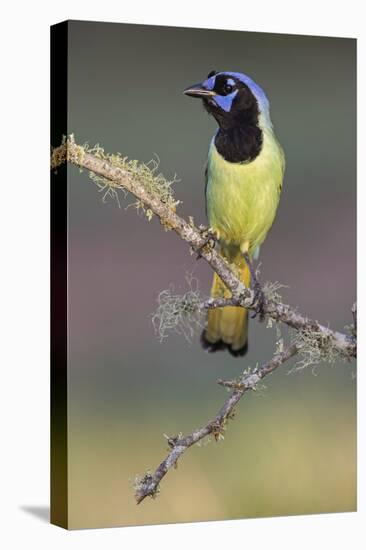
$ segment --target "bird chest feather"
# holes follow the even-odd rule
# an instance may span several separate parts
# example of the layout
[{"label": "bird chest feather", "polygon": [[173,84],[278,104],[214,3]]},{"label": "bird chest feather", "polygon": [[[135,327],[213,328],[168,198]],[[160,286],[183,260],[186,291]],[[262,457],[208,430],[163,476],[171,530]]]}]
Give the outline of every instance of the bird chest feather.
[{"label": "bird chest feather", "polygon": [[209,152],[207,170],[207,185],[206,192],[207,212],[210,226],[217,232],[221,241],[241,246],[247,242],[251,251],[262,243],[273,222],[279,201],[284,169],[284,157],[283,152],[271,129],[264,129],[263,134],[263,142],[261,152],[253,161],[245,163],[232,163],[227,161],[218,153],[213,140]]}]

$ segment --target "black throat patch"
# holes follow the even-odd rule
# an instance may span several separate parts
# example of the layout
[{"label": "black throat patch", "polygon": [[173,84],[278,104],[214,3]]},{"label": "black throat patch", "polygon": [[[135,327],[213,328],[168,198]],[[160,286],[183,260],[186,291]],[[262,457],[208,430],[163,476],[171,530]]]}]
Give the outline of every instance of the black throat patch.
[{"label": "black throat patch", "polygon": [[221,73],[216,76],[214,89],[217,95],[224,97],[231,93],[233,89],[236,93],[229,110],[222,109],[216,100],[209,97],[203,100],[204,107],[216,120],[219,126],[219,130],[215,138],[215,145],[219,153],[226,161],[234,163],[243,163],[253,161],[259,154],[262,148],[263,136],[262,130],[259,126],[259,109],[257,101],[249,87],[238,79]]},{"label": "black throat patch", "polygon": [[215,146],[220,155],[227,161],[233,163],[245,163],[253,161],[259,154],[261,150],[263,141],[263,137],[262,130],[256,125],[254,126],[236,126],[224,130],[220,128],[215,138]]}]

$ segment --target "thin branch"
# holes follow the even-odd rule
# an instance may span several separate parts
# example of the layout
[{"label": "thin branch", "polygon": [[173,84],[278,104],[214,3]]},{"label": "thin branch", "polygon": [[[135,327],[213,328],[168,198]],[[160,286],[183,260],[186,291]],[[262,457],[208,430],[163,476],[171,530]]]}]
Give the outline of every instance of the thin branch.
[{"label": "thin branch", "polygon": [[295,355],[298,351],[297,346],[293,345],[283,351],[277,354],[267,363],[249,373],[245,373],[236,381],[227,381],[219,380],[218,383],[224,386],[234,388],[232,392],[214,418],[205,425],[186,436],[178,436],[167,439],[171,450],[153,474],[148,473],[141,479],[137,481],[135,489],[135,496],[138,504],[142,502],[147,496],[155,496],[159,489],[159,485],[161,481],[171,468],[176,467],[178,459],[182,456],[187,449],[211,434],[214,436],[216,440],[222,438],[228,420],[233,417],[234,408],[243,396],[249,390],[254,390],[259,381],[261,380]]},{"label": "thin branch", "polygon": [[[191,223],[187,222],[157,196],[150,194],[146,189],[141,181],[126,170],[114,165],[104,158],[88,153],[83,147],[76,144],[72,135],[64,144],[54,150],[52,156],[52,169],[56,167],[66,160],[74,164],[108,180],[116,188],[121,188],[131,193],[159,218],[164,227],[173,230],[195,250],[200,252],[200,254],[220,277],[233,295],[223,305],[236,305],[255,310],[254,293],[244,286],[225,259],[214,249],[208,244],[201,231]],[[320,341],[330,343],[343,356],[347,358],[356,357],[357,349],[356,338],[331,329],[299,313],[288,305],[268,299],[264,307],[264,314],[276,321],[280,321],[297,330],[308,332],[312,331],[321,336]],[[219,299],[206,301],[206,307],[221,307]]]},{"label": "thin branch", "polygon": [[[161,480],[172,467],[176,467],[178,460],[188,448],[210,435],[214,436],[216,440],[222,438],[227,423],[233,416],[235,407],[246,391],[255,389],[258,382],[292,357],[297,353],[308,354],[311,359],[315,357],[320,360],[339,356],[346,360],[356,356],[357,347],[356,330],[356,308],[352,309],[354,330],[351,335],[332,330],[315,320],[309,319],[274,297],[265,301],[264,312],[267,317],[284,323],[298,331],[293,343],[282,352],[277,352],[269,362],[249,372],[245,372],[238,380],[218,380],[218,384],[233,390],[213,420],[186,436],[167,437],[170,452],[153,474],[149,472],[135,481],[135,494],[137,503],[141,502],[148,496],[154,497],[158,493]],[[93,178],[102,178],[111,193],[118,189],[122,189],[131,193],[148,209],[149,215],[156,214],[165,229],[173,230],[208,262],[210,266],[220,277],[231,292],[231,298],[211,298],[197,305],[198,310],[229,306],[237,306],[255,310],[254,295],[252,290],[244,286],[230,265],[214,248],[207,243],[207,237],[200,228],[195,227],[192,221],[188,222],[176,214],[174,203],[172,196],[165,200],[147,188],[138,173],[128,170],[121,157],[109,156],[98,150],[99,154],[92,154],[83,147],[76,144],[71,135],[61,146],[53,150],[51,164],[53,170],[66,161],[90,171]]]}]

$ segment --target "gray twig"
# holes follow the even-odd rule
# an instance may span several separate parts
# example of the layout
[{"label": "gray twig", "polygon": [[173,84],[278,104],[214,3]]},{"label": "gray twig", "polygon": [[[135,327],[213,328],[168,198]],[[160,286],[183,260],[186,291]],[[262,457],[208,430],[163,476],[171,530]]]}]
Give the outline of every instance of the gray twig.
[{"label": "gray twig", "polygon": [[135,496],[138,504],[142,502],[147,496],[155,496],[159,489],[160,482],[172,467],[176,467],[178,460],[188,448],[197,443],[209,435],[213,435],[216,441],[222,438],[229,419],[233,418],[234,408],[247,391],[255,389],[257,383],[295,355],[298,351],[296,346],[292,345],[281,352],[276,354],[270,361],[249,373],[245,373],[234,383],[233,381],[227,382],[219,380],[219,384],[234,388],[232,392],[214,418],[205,425],[195,430],[190,434],[185,436],[170,438],[173,443],[170,444],[171,450],[155,471],[154,473],[146,475],[135,484]]},{"label": "gray twig", "polygon": [[[205,302],[205,307],[210,308],[228,305],[235,305],[254,310],[257,304],[253,304],[254,294],[252,290],[245,287],[224,258],[213,248],[209,245],[199,229],[192,222],[188,222],[181,217],[166,203],[159,197],[148,192],[141,181],[127,170],[113,164],[104,158],[88,153],[84,147],[76,144],[71,135],[64,144],[54,150],[52,156],[52,167],[55,168],[66,160],[74,164],[108,180],[115,189],[121,188],[131,193],[153,213],[158,216],[165,229],[173,230],[196,251],[200,251],[200,256],[204,258],[210,266],[220,277],[232,294],[231,298],[226,299],[220,298],[210,299]],[[331,340],[334,347],[344,356],[348,358],[356,357],[357,343],[354,337],[331,329],[299,313],[288,305],[272,300],[267,300],[262,313],[276,321],[280,321],[297,330],[314,331],[322,336],[324,340]]]},{"label": "gray twig", "polygon": [[[169,185],[164,187],[164,193],[158,194],[153,191],[154,187],[144,184],[143,178],[149,178],[144,166],[141,172],[135,169],[135,164],[127,164],[121,156],[106,155],[99,147],[96,154],[87,151],[87,147],[76,144],[73,136],[69,136],[60,146],[52,151],[51,166],[54,170],[64,162],[70,162],[79,167],[89,170],[93,177],[100,178],[112,191],[121,189],[135,195],[139,205],[143,205],[149,218],[154,214],[158,217],[165,230],[173,230],[195,251],[202,257],[219,276],[231,292],[231,298],[210,298],[196,306],[200,309],[209,309],[228,306],[235,306],[255,309],[253,290],[245,287],[229,264],[210,244],[200,228],[196,227],[190,218],[189,223],[177,214],[174,200],[169,193]],[[233,390],[215,417],[204,426],[183,437],[181,434],[167,438],[170,451],[153,474],[149,472],[142,478],[136,479],[135,493],[138,504],[148,496],[155,497],[158,491],[160,482],[170,469],[176,466],[178,460],[188,448],[197,443],[207,436],[213,435],[216,440],[222,438],[227,423],[233,416],[235,406],[247,390],[253,390],[258,382],[303,349],[296,341],[283,351],[277,352],[269,362],[250,372],[246,372],[237,380],[219,380],[218,384]],[[334,330],[304,316],[288,305],[272,298],[265,301],[263,313],[270,319],[280,321],[297,330],[303,345],[305,336],[313,335],[319,357],[328,349],[345,359],[356,357],[357,350],[356,325],[356,306],[352,308],[354,329],[354,334],[348,335]]]}]

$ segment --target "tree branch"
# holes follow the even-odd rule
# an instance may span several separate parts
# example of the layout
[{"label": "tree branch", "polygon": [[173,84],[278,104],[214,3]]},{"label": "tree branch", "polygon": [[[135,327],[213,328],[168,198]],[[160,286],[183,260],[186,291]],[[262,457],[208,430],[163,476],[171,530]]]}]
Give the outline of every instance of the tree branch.
[{"label": "tree branch", "polygon": [[277,354],[267,363],[249,373],[244,373],[237,381],[224,381],[220,379],[218,383],[224,386],[234,388],[232,392],[214,418],[205,425],[186,436],[178,436],[169,438],[168,442],[171,449],[169,453],[153,474],[148,473],[141,479],[136,480],[135,487],[135,496],[138,504],[142,502],[147,496],[155,496],[159,489],[159,485],[161,481],[171,468],[176,467],[178,459],[182,456],[187,449],[211,434],[214,436],[216,441],[223,437],[223,433],[226,427],[227,421],[233,417],[234,408],[243,396],[249,390],[254,390],[258,382],[283,364],[296,354],[298,350],[296,346],[292,345],[283,351]]},{"label": "tree branch", "polygon": [[[204,426],[185,436],[166,437],[171,450],[153,474],[149,472],[142,477],[135,480],[135,494],[137,503],[141,502],[148,496],[154,497],[158,493],[160,482],[170,469],[176,466],[178,460],[188,448],[210,435],[214,436],[216,440],[222,438],[227,423],[233,416],[235,406],[247,390],[254,390],[258,382],[288,360],[298,353],[307,354],[311,358],[331,360],[337,357],[349,360],[357,355],[357,343],[356,306],[352,308],[353,320],[352,330],[350,335],[335,331],[303,315],[279,300],[267,296],[264,308],[264,315],[276,321],[281,321],[297,331],[297,337],[291,345],[283,351],[277,352],[269,362],[251,371],[247,371],[237,380],[218,380],[218,384],[233,390],[215,417]],[[99,148],[89,153],[87,147],[76,144],[72,135],[61,146],[53,150],[51,160],[51,168],[55,169],[66,161],[90,171],[92,177],[96,176],[102,180],[104,185],[114,189],[122,189],[133,194],[149,213],[157,215],[165,229],[173,230],[201,256],[220,277],[231,292],[231,298],[210,298],[197,305],[198,310],[229,306],[245,307],[249,309],[255,309],[253,290],[245,287],[235,273],[235,267],[231,266],[214,248],[207,243],[207,237],[201,228],[195,227],[192,221],[187,222],[175,212],[175,203],[170,194],[154,193],[144,180],[146,171],[138,172],[119,155],[107,155]]]},{"label": "tree branch", "polygon": [[[157,216],[165,227],[173,230],[206,260],[211,267],[220,277],[232,293],[232,297],[228,299],[207,300],[205,304],[207,308],[218,307],[225,305],[243,306],[249,309],[255,309],[254,292],[244,286],[225,259],[208,244],[201,231],[191,223],[187,222],[157,196],[152,195],[147,191],[142,182],[127,170],[113,164],[108,160],[87,152],[85,147],[76,144],[71,135],[64,144],[53,150],[51,161],[51,167],[55,169],[66,160],[80,167],[88,170],[108,180],[116,189],[121,188],[131,193]],[[276,321],[280,321],[297,330],[316,333],[319,338],[320,345],[330,345],[346,358],[356,357],[357,349],[356,337],[332,330],[316,320],[312,320],[296,311],[288,305],[271,300],[267,300],[263,311],[265,315]]]}]

